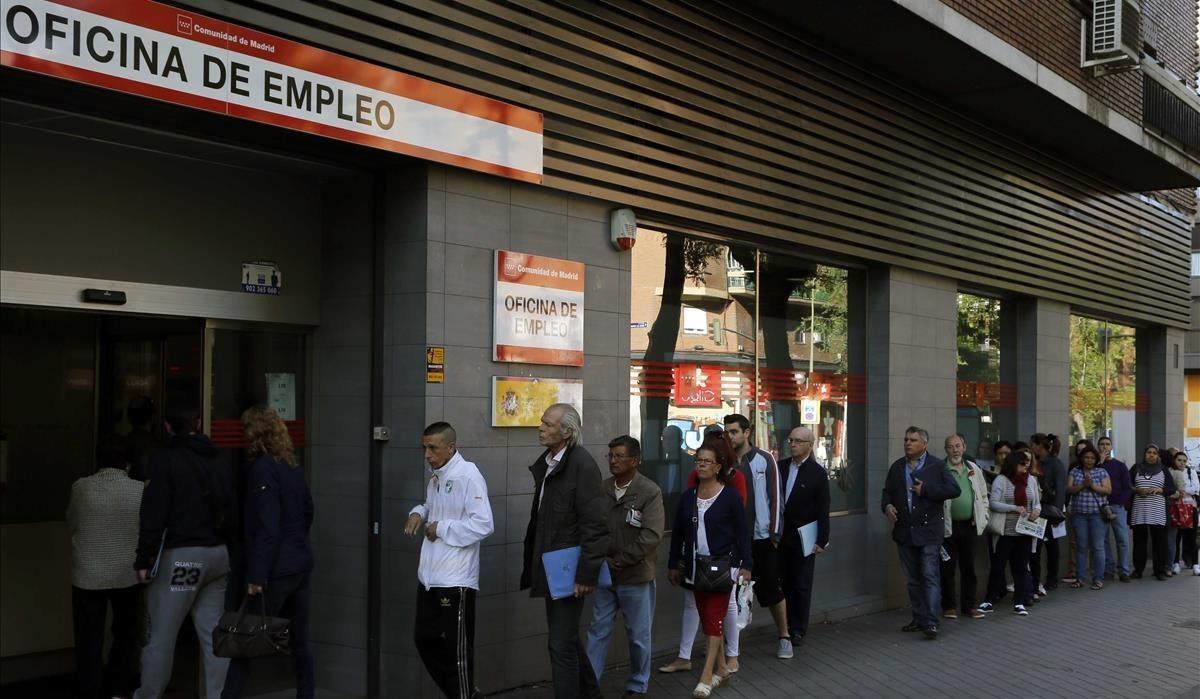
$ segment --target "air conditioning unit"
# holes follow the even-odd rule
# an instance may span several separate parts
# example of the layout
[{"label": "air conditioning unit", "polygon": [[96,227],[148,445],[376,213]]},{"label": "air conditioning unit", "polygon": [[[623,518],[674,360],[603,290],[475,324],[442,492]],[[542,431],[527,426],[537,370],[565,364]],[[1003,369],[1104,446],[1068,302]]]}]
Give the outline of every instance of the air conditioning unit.
[{"label": "air conditioning unit", "polygon": [[1080,51],[1081,67],[1093,69],[1093,73],[1097,76],[1137,69],[1140,65],[1142,24],[1140,8],[1136,0],[1093,0],[1091,21],[1086,18],[1081,21],[1081,38]]}]

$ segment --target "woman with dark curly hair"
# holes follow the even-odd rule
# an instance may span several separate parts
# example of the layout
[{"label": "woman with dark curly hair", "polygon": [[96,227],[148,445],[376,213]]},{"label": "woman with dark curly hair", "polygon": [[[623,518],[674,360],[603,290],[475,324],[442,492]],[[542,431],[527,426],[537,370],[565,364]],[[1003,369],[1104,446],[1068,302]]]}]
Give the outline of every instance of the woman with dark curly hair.
[{"label": "woman with dark curly hair", "polygon": [[[309,535],[314,513],[312,498],[302,470],[298,466],[287,427],[272,408],[256,405],[242,414],[248,453],[254,460],[247,475],[244,522],[247,592],[250,596],[264,596],[266,615],[289,618],[290,651],[296,678],[297,698],[310,699],[314,694],[313,659],[308,639],[309,579],[314,564]],[[227,699],[240,697],[251,670],[251,660],[236,659],[231,661],[222,696]],[[255,611],[261,610],[259,599],[250,599],[246,607]]]}]

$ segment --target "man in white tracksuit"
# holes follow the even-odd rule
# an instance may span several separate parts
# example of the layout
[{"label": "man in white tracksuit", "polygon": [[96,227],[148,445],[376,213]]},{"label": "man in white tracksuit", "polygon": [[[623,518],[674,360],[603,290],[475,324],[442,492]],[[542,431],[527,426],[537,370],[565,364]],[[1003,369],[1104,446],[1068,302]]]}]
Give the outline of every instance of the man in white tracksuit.
[{"label": "man in white tracksuit", "polygon": [[414,640],[425,667],[444,694],[452,699],[472,699],[483,696],[475,686],[473,652],[475,625],[475,599],[478,588],[481,541],[493,533],[494,525],[485,480],[475,465],[467,461],[457,452],[455,431],[447,422],[435,422],[425,429],[421,440],[426,460],[432,469],[424,503],[411,509],[404,532],[411,536],[424,532],[419,564]]}]

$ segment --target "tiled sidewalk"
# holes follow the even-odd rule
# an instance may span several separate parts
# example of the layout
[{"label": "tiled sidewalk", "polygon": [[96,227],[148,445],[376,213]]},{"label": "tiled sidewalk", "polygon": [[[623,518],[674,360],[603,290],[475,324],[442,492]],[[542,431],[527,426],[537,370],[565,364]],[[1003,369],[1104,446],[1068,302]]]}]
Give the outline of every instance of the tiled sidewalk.
[{"label": "tiled sidewalk", "polygon": [[[1030,617],[1016,617],[1006,605],[984,620],[943,620],[940,639],[933,641],[899,630],[909,619],[908,611],[900,610],[812,627],[806,644],[791,661],[776,660],[773,634],[758,634],[742,641],[741,672],[713,693],[714,699],[817,697],[1179,697],[1200,698],[1200,577],[1185,575],[1162,582],[1149,578],[1126,584],[1111,582],[1102,591],[1059,589],[1031,609]],[[689,697],[699,673],[653,674],[650,697]],[[601,686],[605,697],[619,698],[624,690],[622,669],[608,671]],[[508,699],[540,699],[553,696],[548,686],[540,685],[496,695]],[[655,658],[656,668],[671,658]]]}]

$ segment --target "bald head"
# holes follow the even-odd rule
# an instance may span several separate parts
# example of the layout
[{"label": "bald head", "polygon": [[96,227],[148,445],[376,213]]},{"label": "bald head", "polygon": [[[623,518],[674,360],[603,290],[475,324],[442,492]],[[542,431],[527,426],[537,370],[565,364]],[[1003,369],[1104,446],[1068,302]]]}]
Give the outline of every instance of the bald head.
[{"label": "bald head", "polygon": [[795,428],[789,433],[788,440],[789,451],[794,461],[799,462],[806,460],[812,452],[815,437],[813,431],[808,427],[804,426],[800,426]]}]

